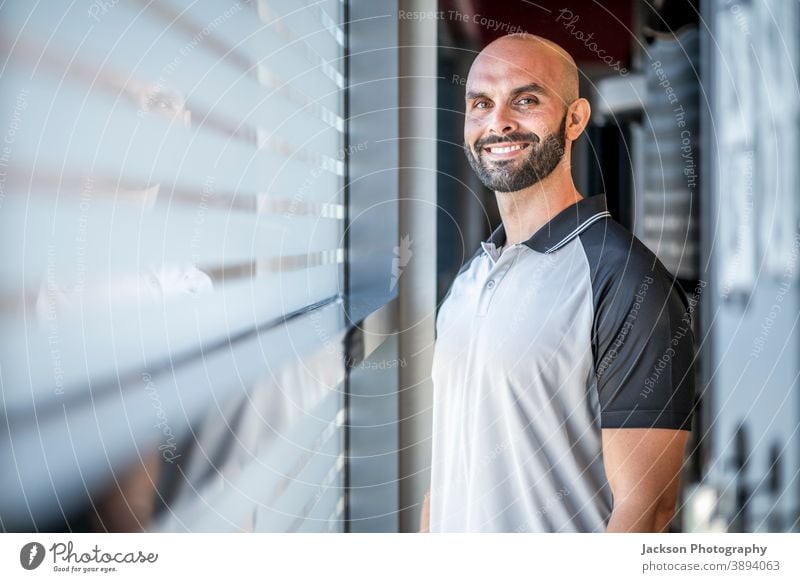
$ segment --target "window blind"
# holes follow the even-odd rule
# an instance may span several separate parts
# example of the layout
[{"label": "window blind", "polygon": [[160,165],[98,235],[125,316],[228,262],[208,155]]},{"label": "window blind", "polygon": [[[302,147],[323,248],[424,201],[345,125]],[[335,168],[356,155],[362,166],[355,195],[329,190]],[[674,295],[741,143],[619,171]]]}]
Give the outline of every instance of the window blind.
[{"label": "window blind", "polygon": [[[70,524],[86,510],[114,522],[105,503],[116,495],[141,529],[177,531],[335,531],[342,528],[342,435],[344,218],[343,7],[341,0],[80,1],[58,4],[12,0],[0,6],[0,214],[4,259],[0,264],[0,386],[3,412],[0,416],[0,522],[5,530],[32,530]],[[145,513],[131,507],[136,496],[147,498]],[[140,475],[145,487],[128,486],[131,473]]]}]

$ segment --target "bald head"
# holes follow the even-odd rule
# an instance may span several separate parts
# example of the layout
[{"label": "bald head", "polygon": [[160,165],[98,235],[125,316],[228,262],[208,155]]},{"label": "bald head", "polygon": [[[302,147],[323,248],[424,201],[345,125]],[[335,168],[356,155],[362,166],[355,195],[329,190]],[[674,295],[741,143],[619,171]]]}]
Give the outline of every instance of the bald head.
[{"label": "bald head", "polygon": [[583,132],[592,112],[589,102],[578,95],[578,73],[574,60],[565,50],[549,40],[528,34],[502,37],[488,45],[476,58],[470,70],[466,85],[464,132],[465,152],[471,165],[485,185],[496,192],[520,192],[546,180],[564,185],[571,183],[570,164],[570,146]]},{"label": "bald head", "polygon": [[501,75],[512,71],[517,75],[532,77],[537,82],[560,98],[565,107],[578,98],[578,70],[575,62],[568,52],[554,42],[538,36],[525,33],[520,33],[501,37],[485,47],[474,61],[470,70],[467,86],[478,77],[483,78],[487,73]]}]

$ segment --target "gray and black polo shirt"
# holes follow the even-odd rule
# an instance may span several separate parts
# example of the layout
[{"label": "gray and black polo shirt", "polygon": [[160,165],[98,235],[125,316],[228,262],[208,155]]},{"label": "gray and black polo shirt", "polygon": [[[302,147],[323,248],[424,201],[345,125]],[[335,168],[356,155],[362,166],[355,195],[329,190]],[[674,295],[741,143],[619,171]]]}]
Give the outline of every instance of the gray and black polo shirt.
[{"label": "gray and black polo shirt", "polygon": [[564,531],[604,531],[610,516],[612,499],[602,460],[601,429],[654,427],[689,430],[692,413],[694,386],[694,343],[687,297],[660,261],[636,238],[610,217],[604,196],[588,197],[562,211],[528,240],[498,251],[506,240],[502,224],[461,269],[439,311],[433,367],[434,419],[431,495],[431,531],[543,532]]}]

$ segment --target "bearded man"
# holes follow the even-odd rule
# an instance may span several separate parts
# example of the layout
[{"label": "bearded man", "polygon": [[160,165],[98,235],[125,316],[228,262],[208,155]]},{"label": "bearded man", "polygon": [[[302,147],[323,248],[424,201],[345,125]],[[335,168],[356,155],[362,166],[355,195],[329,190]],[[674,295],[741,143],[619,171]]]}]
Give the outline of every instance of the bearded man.
[{"label": "bearded man", "polygon": [[571,175],[571,148],[590,120],[590,103],[578,95],[578,73],[574,60],[561,47],[540,37],[513,34],[491,43],[474,60],[466,86],[464,147],[471,166],[496,197],[502,222],[460,271],[437,315],[437,338],[433,361],[434,415],[431,488],[423,505],[422,532],[543,532],[666,531],[675,511],[679,475],[692,418],[694,391],[694,340],[687,298],[667,269],[641,242],[610,217],[603,194],[585,197],[577,191]]}]

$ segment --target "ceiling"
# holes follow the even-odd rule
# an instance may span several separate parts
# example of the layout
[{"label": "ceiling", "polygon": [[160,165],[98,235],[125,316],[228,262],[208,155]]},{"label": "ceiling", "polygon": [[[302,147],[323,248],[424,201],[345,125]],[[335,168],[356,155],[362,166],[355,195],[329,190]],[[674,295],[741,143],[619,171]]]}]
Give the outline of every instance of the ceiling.
[{"label": "ceiling", "polygon": [[633,2],[629,0],[605,0],[601,3],[591,0],[560,0],[556,3],[549,0],[536,2],[527,0],[440,0],[439,7],[442,21],[455,44],[479,49],[495,39],[511,32],[526,32],[542,36],[555,42],[567,50],[581,67],[602,63],[601,57],[610,57],[627,68],[630,64],[633,29]]}]

